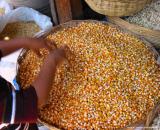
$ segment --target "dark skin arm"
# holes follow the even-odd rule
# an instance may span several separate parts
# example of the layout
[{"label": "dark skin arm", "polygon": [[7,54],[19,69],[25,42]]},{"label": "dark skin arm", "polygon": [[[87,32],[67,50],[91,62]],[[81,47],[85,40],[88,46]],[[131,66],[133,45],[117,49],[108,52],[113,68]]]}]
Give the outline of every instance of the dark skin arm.
[{"label": "dark skin arm", "polygon": [[21,48],[25,48],[34,50],[37,54],[39,52],[37,51],[41,48],[45,48],[50,49],[47,45],[45,41],[41,39],[25,38],[20,38],[22,39],[17,39],[6,41],[0,41],[0,48],[2,52],[2,55],[5,56],[14,52]]},{"label": "dark skin arm", "polygon": [[57,49],[49,54],[49,55],[46,59],[37,78],[32,85],[35,87],[37,94],[39,100],[38,105],[40,107],[46,104],[52,84],[53,80],[54,79],[57,66],[65,59],[65,53],[64,48],[66,47],[61,47],[63,48]]}]

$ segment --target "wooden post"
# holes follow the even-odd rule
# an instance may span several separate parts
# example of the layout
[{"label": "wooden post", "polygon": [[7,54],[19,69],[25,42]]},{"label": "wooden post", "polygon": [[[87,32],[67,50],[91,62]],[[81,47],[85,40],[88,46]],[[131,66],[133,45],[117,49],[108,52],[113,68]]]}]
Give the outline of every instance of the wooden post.
[{"label": "wooden post", "polygon": [[83,17],[83,9],[81,0],[70,0],[71,2],[71,7],[72,15],[73,19],[82,19]]},{"label": "wooden post", "polygon": [[50,5],[52,16],[53,22],[57,25],[58,24],[58,20],[56,10],[55,1],[54,0],[50,0]]},{"label": "wooden post", "polygon": [[71,5],[70,0],[55,0],[55,4],[57,12],[58,20],[59,23],[62,23],[72,20],[72,18]]}]

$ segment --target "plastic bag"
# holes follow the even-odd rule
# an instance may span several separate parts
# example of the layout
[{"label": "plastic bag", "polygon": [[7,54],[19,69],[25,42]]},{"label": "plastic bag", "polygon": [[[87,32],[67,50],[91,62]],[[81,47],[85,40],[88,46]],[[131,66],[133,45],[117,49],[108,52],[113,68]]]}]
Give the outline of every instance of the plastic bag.
[{"label": "plastic bag", "polygon": [[[10,12],[13,8],[14,7],[9,4],[4,0],[0,0],[0,8],[3,8],[5,12],[4,11],[4,15]],[[1,13],[0,16],[2,15]]]},{"label": "plastic bag", "polygon": [[15,8],[25,6],[25,7],[29,7],[35,9],[42,9],[48,5],[49,5],[49,0],[7,0],[7,2],[15,7]]},{"label": "plastic bag", "polygon": [[35,36],[39,36],[39,35],[50,31],[52,27],[52,23],[50,18],[42,14],[41,14],[37,11],[31,8],[24,7],[20,7],[16,9],[5,15],[0,17],[0,32],[2,32],[6,25],[9,23],[21,21],[34,21],[41,29],[41,31],[36,34],[35,35]]}]

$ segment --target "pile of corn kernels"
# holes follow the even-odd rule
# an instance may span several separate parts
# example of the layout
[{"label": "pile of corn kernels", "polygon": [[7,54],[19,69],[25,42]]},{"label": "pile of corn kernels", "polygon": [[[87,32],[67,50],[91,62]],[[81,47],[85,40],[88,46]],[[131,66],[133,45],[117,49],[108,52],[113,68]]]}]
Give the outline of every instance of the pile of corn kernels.
[{"label": "pile of corn kernels", "polygon": [[[68,50],[67,56],[69,63],[65,63],[60,66],[56,72],[56,76],[53,82],[52,89],[50,93],[50,98],[48,104],[39,111],[39,117],[44,121],[59,128],[71,130],[76,129],[86,130],[93,129],[97,129],[124,128],[140,120],[144,120],[149,112],[160,99],[160,68],[156,62],[154,55],[143,42],[134,37],[122,32],[119,30],[113,27],[99,23],[80,23],[78,26],[64,29],[48,36],[47,39],[56,42],[57,46],[59,47],[65,44],[69,46],[70,52]],[[19,75],[20,83],[24,88],[33,82],[39,71],[47,52],[45,52],[42,58],[38,58],[32,51],[28,51],[28,52],[21,62],[19,70]]]},{"label": "pile of corn kernels", "polygon": [[33,37],[36,33],[40,31],[40,27],[34,22],[30,21],[31,22],[18,22],[8,23],[4,29],[0,34],[0,40],[5,40],[6,37],[10,39],[16,38],[19,37]]}]

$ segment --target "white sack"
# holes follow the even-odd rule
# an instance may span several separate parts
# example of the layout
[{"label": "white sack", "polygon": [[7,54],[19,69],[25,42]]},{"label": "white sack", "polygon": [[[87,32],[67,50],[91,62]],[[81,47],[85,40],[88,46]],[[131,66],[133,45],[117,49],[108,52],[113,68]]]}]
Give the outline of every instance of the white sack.
[{"label": "white sack", "polygon": [[39,12],[31,8],[25,7],[20,7],[12,11],[4,16],[1,16],[0,19],[0,32],[2,32],[6,25],[9,23],[21,21],[34,21],[41,29],[42,30],[35,35],[37,35],[41,34],[43,32],[48,32],[50,31],[52,27],[52,23],[50,18],[49,17],[39,13]]},{"label": "white sack", "polygon": [[0,0],[0,8],[4,8],[5,12],[5,14],[9,13],[13,8],[14,7],[9,4],[4,0]]}]

